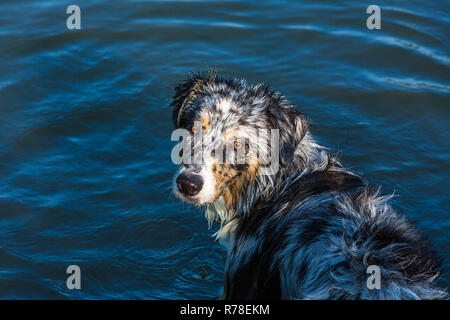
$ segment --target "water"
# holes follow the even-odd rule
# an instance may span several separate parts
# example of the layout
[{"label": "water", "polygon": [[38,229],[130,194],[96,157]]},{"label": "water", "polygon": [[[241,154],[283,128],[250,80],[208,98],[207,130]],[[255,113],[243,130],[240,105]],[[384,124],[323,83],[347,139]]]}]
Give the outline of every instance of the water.
[{"label": "water", "polygon": [[[81,7],[82,31],[66,30],[66,1],[18,1],[8,0],[0,5],[0,298],[84,298],[163,299],[218,298],[222,289],[224,251],[212,238],[202,211],[177,201],[170,191],[171,179],[176,167],[170,160],[172,126],[168,106],[173,84],[183,78],[187,72],[216,66],[222,75],[243,77],[252,82],[265,82],[280,90],[299,105],[298,109],[312,119],[312,133],[323,144],[335,151],[343,150],[343,164],[383,187],[385,193],[397,193],[393,206],[418,224],[444,259],[444,266],[450,273],[450,229],[448,188],[450,151],[449,4],[444,1],[392,1],[380,3],[383,30],[367,30],[365,5],[344,1],[274,1],[218,2],[192,1],[75,1]],[[72,264],[80,265],[82,273],[82,290],[66,289],[66,267]],[[449,275],[441,279],[441,286],[449,287]]]}]

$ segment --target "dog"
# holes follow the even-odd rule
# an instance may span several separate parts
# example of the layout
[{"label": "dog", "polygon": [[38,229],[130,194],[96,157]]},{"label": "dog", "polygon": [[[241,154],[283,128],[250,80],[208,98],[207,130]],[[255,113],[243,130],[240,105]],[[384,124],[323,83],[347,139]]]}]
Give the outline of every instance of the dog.
[{"label": "dog", "polygon": [[[443,299],[448,294],[434,283],[441,272],[440,262],[430,245],[409,221],[395,212],[388,203],[390,197],[381,195],[379,190],[365,182],[361,177],[346,170],[339,160],[313,139],[309,131],[309,121],[280,93],[262,84],[250,85],[245,80],[221,78],[215,73],[205,74],[193,74],[175,86],[175,93],[171,101],[172,119],[175,127],[188,133],[182,139],[191,148],[183,155],[195,157],[200,149],[201,161],[196,163],[183,162],[175,175],[173,185],[175,195],[184,201],[200,206],[206,206],[206,217],[210,224],[214,221],[220,222],[220,228],[215,235],[219,241],[227,247],[223,299]],[[273,153],[278,150],[278,170],[270,174],[260,174],[263,167],[260,154]],[[259,142],[254,135],[255,129],[277,130],[277,146]],[[247,162],[217,161],[223,155],[218,146],[231,151],[231,159],[240,150]],[[371,281],[370,267],[378,271],[378,286]],[[195,142],[195,134],[201,134],[201,139]],[[260,152],[262,145],[270,150]]]}]

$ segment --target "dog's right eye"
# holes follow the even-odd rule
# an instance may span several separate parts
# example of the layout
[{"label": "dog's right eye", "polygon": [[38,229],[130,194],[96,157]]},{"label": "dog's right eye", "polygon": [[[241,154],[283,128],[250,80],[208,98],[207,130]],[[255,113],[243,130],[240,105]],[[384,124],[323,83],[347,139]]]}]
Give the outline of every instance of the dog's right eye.
[{"label": "dog's right eye", "polygon": [[[193,134],[194,133],[196,132],[195,126],[192,126],[191,130]],[[206,127],[204,126],[202,126],[202,131],[205,131]]]}]

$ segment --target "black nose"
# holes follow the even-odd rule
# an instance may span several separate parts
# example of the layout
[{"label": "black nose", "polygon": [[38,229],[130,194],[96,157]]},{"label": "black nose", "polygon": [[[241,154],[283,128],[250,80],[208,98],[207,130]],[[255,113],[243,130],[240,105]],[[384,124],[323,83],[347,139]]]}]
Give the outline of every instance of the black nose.
[{"label": "black nose", "polygon": [[202,188],[203,184],[203,180],[201,176],[195,174],[189,175],[184,174],[182,173],[177,177],[176,181],[178,189],[183,195],[190,197],[195,195],[199,193],[199,192]]}]

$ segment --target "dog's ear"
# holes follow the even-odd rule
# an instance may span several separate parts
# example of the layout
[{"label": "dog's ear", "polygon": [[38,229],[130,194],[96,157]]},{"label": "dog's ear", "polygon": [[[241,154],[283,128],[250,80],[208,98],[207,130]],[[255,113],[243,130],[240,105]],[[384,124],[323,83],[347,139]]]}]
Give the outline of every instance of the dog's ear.
[{"label": "dog's ear", "polygon": [[201,75],[194,74],[190,77],[177,84],[174,89],[176,94],[172,97],[172,101],[170,106],[172,111],[172,120],[175,127],[179,127],[180,123],[180,118],[186,107],[189,103],[195,96],[195,94],[201,86],[207,79]]},{"label": "dog's ear", "polygon": [[306,118],[298,112],[292,106],[286,107],[274,106],[269,109],[269,116],[274,128],[279,130],[279,146],[280,160],[282,165],[289,165],[293,161],[294,153],[298,145],[304,137],[308,129],[308,122]]}]

